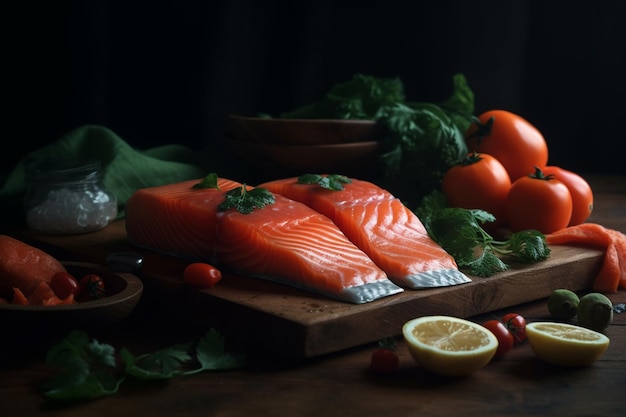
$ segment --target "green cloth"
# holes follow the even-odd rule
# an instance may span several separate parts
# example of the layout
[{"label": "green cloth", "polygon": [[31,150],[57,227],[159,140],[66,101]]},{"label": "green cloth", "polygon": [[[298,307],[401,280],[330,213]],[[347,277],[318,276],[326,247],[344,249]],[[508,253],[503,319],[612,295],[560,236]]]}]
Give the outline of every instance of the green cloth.
[{"label": "green cloth", "polygon": [[179,145],[167,145],[142,151],[136,150],[109,129],[99,125],[86,125],[69,132],[58,140],[25,156],[17,164],[13,171],[9,173],[0,190],[0,213],[14,214],[22,211],[22,203],[26,190],[23,163],[26,158],[67,158],[79,160],[91,159],[100,161],[103,172],[103,184],[108,190],[116,195],[118,203],[118,218],[123,217],[125,204],[132,193],[138,189],[205,177],[210,171],[210,166],[201,153]]}]

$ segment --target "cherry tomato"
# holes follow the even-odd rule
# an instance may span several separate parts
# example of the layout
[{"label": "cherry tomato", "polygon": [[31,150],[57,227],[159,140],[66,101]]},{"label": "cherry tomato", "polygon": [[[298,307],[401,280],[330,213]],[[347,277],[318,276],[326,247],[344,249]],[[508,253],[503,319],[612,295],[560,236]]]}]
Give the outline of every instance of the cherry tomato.
[{"label": "cherry tomato", "polygon": [[555,166],[547,166],[542,169],[545,176],[552,175],[558,180],[564,183],[570,192],[573,204],[572,211],[572,215],[568,226],[572,226],[580,224],[586,221],[591,214],[593,209],[593,193],[590,185],[583,177],[571,171]]},{"label": "cherry tomato", "polygon": [[511,184],[509,176],[503,165],[495,158],[488,154],[471,153],[458,164],[448,169],[442,180],[442,191],[446,197],[448,206],[470,209],[481,209],[494,215],[496,219],[495,224],[501,224],[505,222],[505,203]]},{"label": "cherry tomato", "polygon": [[79,281],[80,292],[79,295],[79,301],[85,301],[103,298],[106,294],[105,283],[99,275],[95,274],[87,274],[82,277]]},{"label": "cherry tomato", "polygon": [[75,277],[71,274],[67,272],[61,271],[54,274],[51,279],[50,284],[51,288],[57,297],[61,299],[65,299],[71,295],[72,295],[76,298],[78,298],[80,292],[80,288],[79,283]]},{"label": "cherry tomato", "polygon": [[525,175],[531,174],[536,166],[542,167],[547,165],[548,159],[548,148],[544,136],[535,126],[520,116],[504,110],[490,110],[478,116],[478,121],[472,124],[466,132],[466,142],[470,151],[490,154],[501,162],[507,171],[512,182]]},{"label": "cherry tomato", "polygon": [[388,373],[393,372],[397,370],[399,366],[399,358],[397,354],[394,350],[387,348],[378,348],[373,352],[371,356],[370,367],[371,370],[377,373]]},{"label": "cherry tomato", "polygon": [[502,316],[502,321],[507,329],[513,334],[514,338],[514,344],[517,344],[526,340],[526,321],[524,317],[516,313],[509,313]]},{"label": "cherry tomato", "polygon": [[540,169],[536,167],[536,172],[531,175],[521,177],[513,183],[509,192],[506,203],[506,217],[511,230],[515,232],[522,230],[533,229],[545,234],[553,233],[568,226],[572,213],[572,197],[567,187],[561,182],[551,177],[545,177]]},{"label": "cherry tomato", "polygon": [[502,322],[496,319],[492,319],[494,320],[489,320],[483,323],[483,326],[492,332],[496,337],[498,341],[498,347],[495,354],[496,357],[500,357],[504,355],[509,352],[512,348],[514,344],[514,337],[513,335]]},{"label": "cherry tomato", "polygon": [[221,271],[212,265],[206,263],[198,262],[196,263],[192,263],[186,266],[183,275],[183,281],[187,284],[195,288],[202,289],[208,289],[212,288],[222,279],[222,275]]}]

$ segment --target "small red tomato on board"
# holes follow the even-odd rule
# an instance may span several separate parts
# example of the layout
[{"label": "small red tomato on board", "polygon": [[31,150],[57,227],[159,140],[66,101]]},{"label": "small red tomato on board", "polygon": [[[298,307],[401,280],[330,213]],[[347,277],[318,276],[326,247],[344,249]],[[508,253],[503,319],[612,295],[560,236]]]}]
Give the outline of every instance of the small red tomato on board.
[{"label": "small red tomato on board", "polygon": [[370,360],[370,370],[376,373],[390,373],[396,371],[399,367],[399,357],[396,351],[397,347],[396,339],[392,337],[388,337],[379,341],[377,349],[372,354]]},{"label": "small red tomato on board", "polygon": [[506,217],[512,232],[533,229],[545,234],[553,233],[568,226],[572,215],[572,197],[566,185],[552,176],[545,176],[540,168],[535,168],[535,173],[520,178],[513,183],[509,192],[506,203]]},{"label": "small red tomato on board", "polygon": [[396,371],[399,367],[399,358],[396,352],[390,349],[381,347],[376,349],[371,355],[370,368],[373,372],[378,373],[390,373]]},{"label": "small red tomato on board", "polygon": [[515,313],[509,313],[502,316],[502,321],[506,328],[513,334],[514,338],[514,344],[518,344],[526,340],[526,321],[524,317],[519,314]]},{"label": "small red tomato on board", "polygon": [[547,165],[548,159],[548,147],[544,137],[540,131],[528,121],[519,115],[503,110],[490,110],[479,115],[476,120],[468,129],[465,135],[466,141],[469,151],[489,154],[499,160],[506,169],[512,182],[525,175],[532,173],[535,166],[543,167]]},{"label": "small red tomato on board", "polygon": [[580,224],[586,221],[593,211],[593,205],[594,201],[592,189],[588,182],[581,176],[573,172],[557,166],[547,166],[541,169],[545,176],[552,175],[558,180],[565,184],[570,192],[572,199],[572,215],[568,226],[572,226]]},{"label": "small red tomato on board", "polygon": [[198,289],[209,289],[214,287],[222,278],[222,274],[220,270],[214,266],[207,263],[198,262],[187,265],[183,274],[183,281],[187,284]]},{"label": "small red tomato on board", "polygon": [[480,209],[491,213],[497,220],[493,223],[499,225],[505,223],[505,205],[508,193],[511,187],[511,181],[505,168],[498,160],[489,154],[474,152],[469,154],[460,162],[447,170],[442,180],[442,191],[446,198],[448,206],[469,209]]},{"label": "small red tomato on board", "polygon": [[53,291],[57,297],[64,300],[71,295],[73,295],[75,299],[79,297],[80,291],[80,286],[78,280],[71,274],[67,272],[62,271],[54,274],[51,279],[50,286]]},{"label": "small red tomato on board", "polygon": [[106,296],[106,291],[105,284],[101,276],[94,274],[88,274],[79,279],[79,283],[80,291],[78,301],[86,301],[100,299]]},{"label": "small red tomato on board", "polygon": [[484,322],[482,325],[493,333],[496,337],[498,341],[498,347],[495,354],[496,357],[501,357],[507,353],[511,350],[514,344],[514,336],[500,320],[495,319]]}]

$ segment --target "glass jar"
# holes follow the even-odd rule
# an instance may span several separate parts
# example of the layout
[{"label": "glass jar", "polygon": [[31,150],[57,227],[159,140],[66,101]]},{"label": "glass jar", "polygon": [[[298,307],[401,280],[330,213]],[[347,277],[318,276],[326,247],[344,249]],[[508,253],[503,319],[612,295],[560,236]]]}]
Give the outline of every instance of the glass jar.
[{"label": "glass jar", "polygon": [[94,231],[105,227],[117,216],[117,200],[115,195],[107,191],[102,183],[102,176],[101,165],[99,161],[92,161],[82,163],[56,159],[25,161],[24,166],[25,179],[27,188],[24,203],[26,214],[26,223],[29,228],[36,231],[49,234],[76,234]]}]

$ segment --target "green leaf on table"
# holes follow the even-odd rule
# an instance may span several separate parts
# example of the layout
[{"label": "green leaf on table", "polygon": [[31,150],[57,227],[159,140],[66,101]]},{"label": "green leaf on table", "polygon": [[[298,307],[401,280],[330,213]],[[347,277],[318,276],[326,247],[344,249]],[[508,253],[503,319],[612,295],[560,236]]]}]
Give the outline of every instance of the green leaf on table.
[{"label": "green leaf on table", "polygon": [[84,399],[91,399],[113,394],[118,391],[120,385],[125,377],[117,372],[115,356],[115,350],[112,346],[101,343],[94,339],[90,339],[84,332],[75,331],[53,346],[46,355],[46,363],[60,371],[54,378],[43,385],[45,396],[52,399],[68,401]]},{"label": "green leaf on table", "polygon": [[147,354],[144,354],[136,357],[127,349],[122,349],[121,354],[122,361],[125,363],[125,369],[126,373],[136,378],[146,380],[157,380],[168,379],[182,374],[185,364],[193,359],[189,353],[190,344],[179,344]]}]

